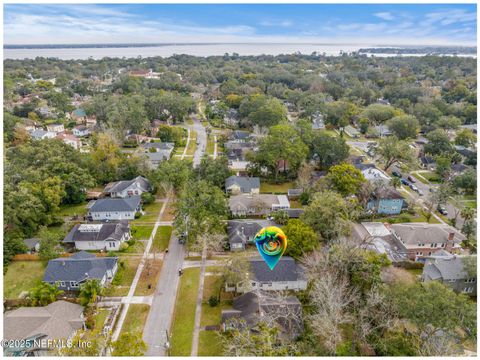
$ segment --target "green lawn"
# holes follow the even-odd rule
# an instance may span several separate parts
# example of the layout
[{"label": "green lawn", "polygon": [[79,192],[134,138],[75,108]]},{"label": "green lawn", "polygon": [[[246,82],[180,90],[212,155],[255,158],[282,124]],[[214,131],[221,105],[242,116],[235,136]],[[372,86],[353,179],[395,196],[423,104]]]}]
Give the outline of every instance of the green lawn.
[{"label": "green lawn", "polygon": [[153,252],[156,251],[164,251],[168,246],[171,237],[172,231],[172,226],[158,226],[157,231],[153,240],[151,251]]},{"label": "green lawn", "polygon": [[199,334],[198,356],[222,356],[223,351],[222,344],[219,338],[219,335],[217,331],[208,331],[202,330]]},{"label": "green lawn", "polygon": [[42,281],[46,264],[40,261],[13,261],[8,266],[7,272],[4,276],[3,288],[4,294],[4,299],[13,299],[18,298],[23,291],[29,291]]},{"label": "green lawn", "polygon": [[95,319],[95,329],[101,331],[110,312],[110,310],[106,308],[99,308],[97,311],[97,312],[94,317]]},{"label": "green lawn", "polygon": [[164,203],[160,202],[155,202],[151,204],[144,205],[143,210],[144,208],[144,214],[139,218],[132,221],[131,222],[132,226],[133,224],[146,223],[152,223],[156,222],[159,213]]},{"label": "green lawn", "polygon": [[420,174],[426,179],[430,182],[434,183],[438,183],[441,182],[441,177],[436,173],[431,171],[427,171],[425,172],[421,172]]},{"label": "green lawn", "polygon": [[[120,258],[120,263],[116,274],[109,288],[106,289],[105,296],[127,296],[129,289],[137,270],[138,265],[140,261],[140,257],[124,257],[126,256]],[[125,264],[122,267],[121,263]]]},{"label": "green lawn", "polygon": [[[376,218],[371,221],[376,222],[390,222],[394,223],[411,222],[427,222],[426,218],[421,214],[411,215],[406,213],[398,216],[384,217]],[[432,215],[429,223],[435,224],[436,223],[441,223]]]},{"label": "green lawn", "polygon": [[189,141],[186,153],[186,155],[192,155],[195,153],[196,147],[196,132],[192,130],[190,134],[190,141]]},{"label": "green lawn", "polygon": [[200,268],[189,268],[184,271],[181,280],[180,287],[177,298],[174,318],[171,335],[171,354],[174,356],[190,356],[194,327],[195,311],[199,282]]},{"label": "green lawn", "polygon": [[183,155],[183,153],[185,149],[185,147],[177,147],[175,150],[174,156],[175,155]]},{"label": "green lawn", "polygon": [[126,333],[128,332],[132,333],[138,332],[143,333],[143,330],[150,307],[149,305],[143,304],[130,304],[126,317],[121,330],[122,333]]},{"label": "green lawn", "polygon": [[264,180],[262,180],[260,186],[260,192],[263,193],[284,194],[286,194],[290,188],[295,188],[295,184],[292,182],[288,182],[281,184],[272,184],[268,183]]},{"label": "green lawn", "polygon": [[75,216],[73,215],[83,216],[87,213],[86,202],[84,202],[80,204],[75,204],[63,205],[60,207],[59,214],[61,216]]},{"label": "green lawn", "polygon": [[132,225],[131,228],[132,238],[136,240],[148,240],[150,237],[154,227],[153,225]]},{"label": "green lawn", "polygon": [[338,133],[337,133],[333,130],[328,130],[324,129],[326,130],[319,130],[317,131],[322,132],[329,135],[334,136],[334,137],[339,136]]},{"label": "green lawn", "polygon": [[207,139],[206,152],[209,155],[213,155],[214,153],[214,137],[213,135],[209,135]]},{"label": "green lawn", "polygon": [[193,120],[189,118],[186,122],[187,124],[192,125],[194,124],[194,121]]},{"label": "green lawn", "polygon": [[422,172],[413,172],[413,174],[417,180],[418,179],[421,182],[427,185],[429,185],[428,179],[427,181],[423,176],[422,178],[423,174]]}]

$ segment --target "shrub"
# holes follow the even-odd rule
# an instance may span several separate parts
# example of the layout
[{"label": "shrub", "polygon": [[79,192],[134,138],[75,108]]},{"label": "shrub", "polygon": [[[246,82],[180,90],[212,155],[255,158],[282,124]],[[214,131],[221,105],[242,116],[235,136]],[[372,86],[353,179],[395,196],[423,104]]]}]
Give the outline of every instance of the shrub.
[{"label": "shrub", "polygon": [[142,192],[141,198],[144,204],[150,204],[154,202],[155,201],[155,197],[150,193],[148,192],[144,192],[143,194]]},{"label": "shrub", "polygon": [[214,296],[210,296],[209,300],[208,301],[209,305],[212,307],[214,307],[218,305],[219,304],[219,300],[218,297]]},{"label": "shrub", "polygon": [[129,245],[128,242],[125,242],[121,244],[120,247],[120,251],[124,251],[128,249]]},{"label": "shrub", "polygon": [[135,219],[136,219],[140,218],[142,214],[140,212],[136,212],[135,215]]}]

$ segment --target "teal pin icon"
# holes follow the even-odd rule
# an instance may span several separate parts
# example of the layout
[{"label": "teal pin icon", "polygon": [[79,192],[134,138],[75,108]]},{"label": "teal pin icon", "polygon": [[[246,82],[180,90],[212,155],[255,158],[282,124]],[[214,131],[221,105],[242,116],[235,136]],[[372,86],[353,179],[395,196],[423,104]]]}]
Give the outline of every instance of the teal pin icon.
[{"label": "teal pin icon", "polygon": [[283,231],[280,228],[273,226],[261,229],[256,235],[254,240],[258,250],[260,254],[271,270],[273,270],[276,265],[286,250],[287,244],[287,238]]}]

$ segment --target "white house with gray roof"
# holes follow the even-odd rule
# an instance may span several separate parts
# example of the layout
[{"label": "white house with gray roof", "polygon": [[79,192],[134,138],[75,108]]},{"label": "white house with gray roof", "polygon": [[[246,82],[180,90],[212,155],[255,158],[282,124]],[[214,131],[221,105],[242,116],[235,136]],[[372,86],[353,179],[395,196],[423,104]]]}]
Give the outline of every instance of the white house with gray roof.
[{"label": "white house with gray roof", "polygon": [[56,133],[54,132],[46,131],[42,129],[34,129],[30,134],[31,138],[35,140],[52,139],[56,137]]},{"label": "white house with gray roof", "polygon": [[227,226],[228,240],[231,251],[245,250],[247,244],[253,244],[255,236],[262,228],[272,226],[278,226],[273,221],[260,219],[240,219],[236,220],[229,220]]},{"label": "white house with gray roof", "polygon": [[[477,292],[477,276],[476,271],[469,271],[468,270],[467,262],[470,261],[476,264],[476,255],[461,256],[457,255],[453,255],[445,251],[442,251],[426,259],[421,278],[423,282],[438,281],[451,288],[455,291],[461,293],[465,293],[472,296],[476,296]],[[473,268],[476,270],[476,266]]]},{"label": "white house with gray roof", "polygon": [[273,211],[282,210],[286,210],[290,208],[290,203],[286,195],[260,194],[241,194],[231,196],[228,200],[230,210],[233,216],[241,217],[248,216],[257,216],[270,214]]},{"label": "white house with gray roof", "polygon": [[104,190],[104,193],[109,194],[113,198],[124,198],[137,195],[141,195],[142,193],[151,191],[152,187],[149,181],[145,177],[139,176],[131,180],[114,182],[107,184]]},{"label": "white house with gray roof", "polygon": [[141,198],[138,194],[127,198],[106,198],[95,200],[90,207],[88,213],[88,217],[92,220],[96,221],[111,220],[131,220],[135,218],[135,214],[141,211]]},{"label": "white house with gray roof", "polygon": [[250,260],[249,284],[240,283],[238,284],[226,284],[226,291],[232,291],[243,292],[259,290],[270,291],[282,291],[289,290],[298,291],[307,289],[307,281],[303,267],[296,262],[292,257],[288,256],[281,257],[274,270],[270,270],[263,258],[259,256]]},{"label": "white house with gray roof", "polygon": [[227,193],[236,195],[239,194],[259,194],[260,190],[260,179],[257,177],[232,176],[231,176],[225,180],[225,188]]},{"label": "white house with gray roof", "polygon": [[64,239],[62,243],[66,245],[73,245],[78,250],[94,250],[117,251],[120,249],[120,245],[131,238],[130,226],[127,221],[123,221],[116,223],[82,224],[76,224],[67,235]]},{"label": "white house with gray roof", "polygon": [[96,255],[83,251],[74,254],[70,257],[53,259],[49,261],[44,276],[43,281],[52,285],[57,284],[60,289],[66,291],[78,291],[83,283],[91,279],[97,279],[103,287],[112,280],[116,273],[118,268],[118,257],[96,257]]}]

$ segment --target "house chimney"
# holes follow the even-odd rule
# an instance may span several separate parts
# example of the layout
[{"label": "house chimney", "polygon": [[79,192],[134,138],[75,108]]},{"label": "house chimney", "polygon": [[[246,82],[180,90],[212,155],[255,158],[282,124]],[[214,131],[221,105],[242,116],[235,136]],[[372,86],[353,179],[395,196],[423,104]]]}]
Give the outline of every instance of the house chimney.
[{"label": "house chimney", "polygon": [[448,240],[451,241],[455,240],[454,239],[455,234],[454,232],[450,232],[448,236]]},{"label": "house chimney", "polygon": [[454,239],[455,233],[452,231],[450,231],[448,235],[448,236],[446,244],[445,249],[447,252],[451,252],[453,249],[454,243]]}]

